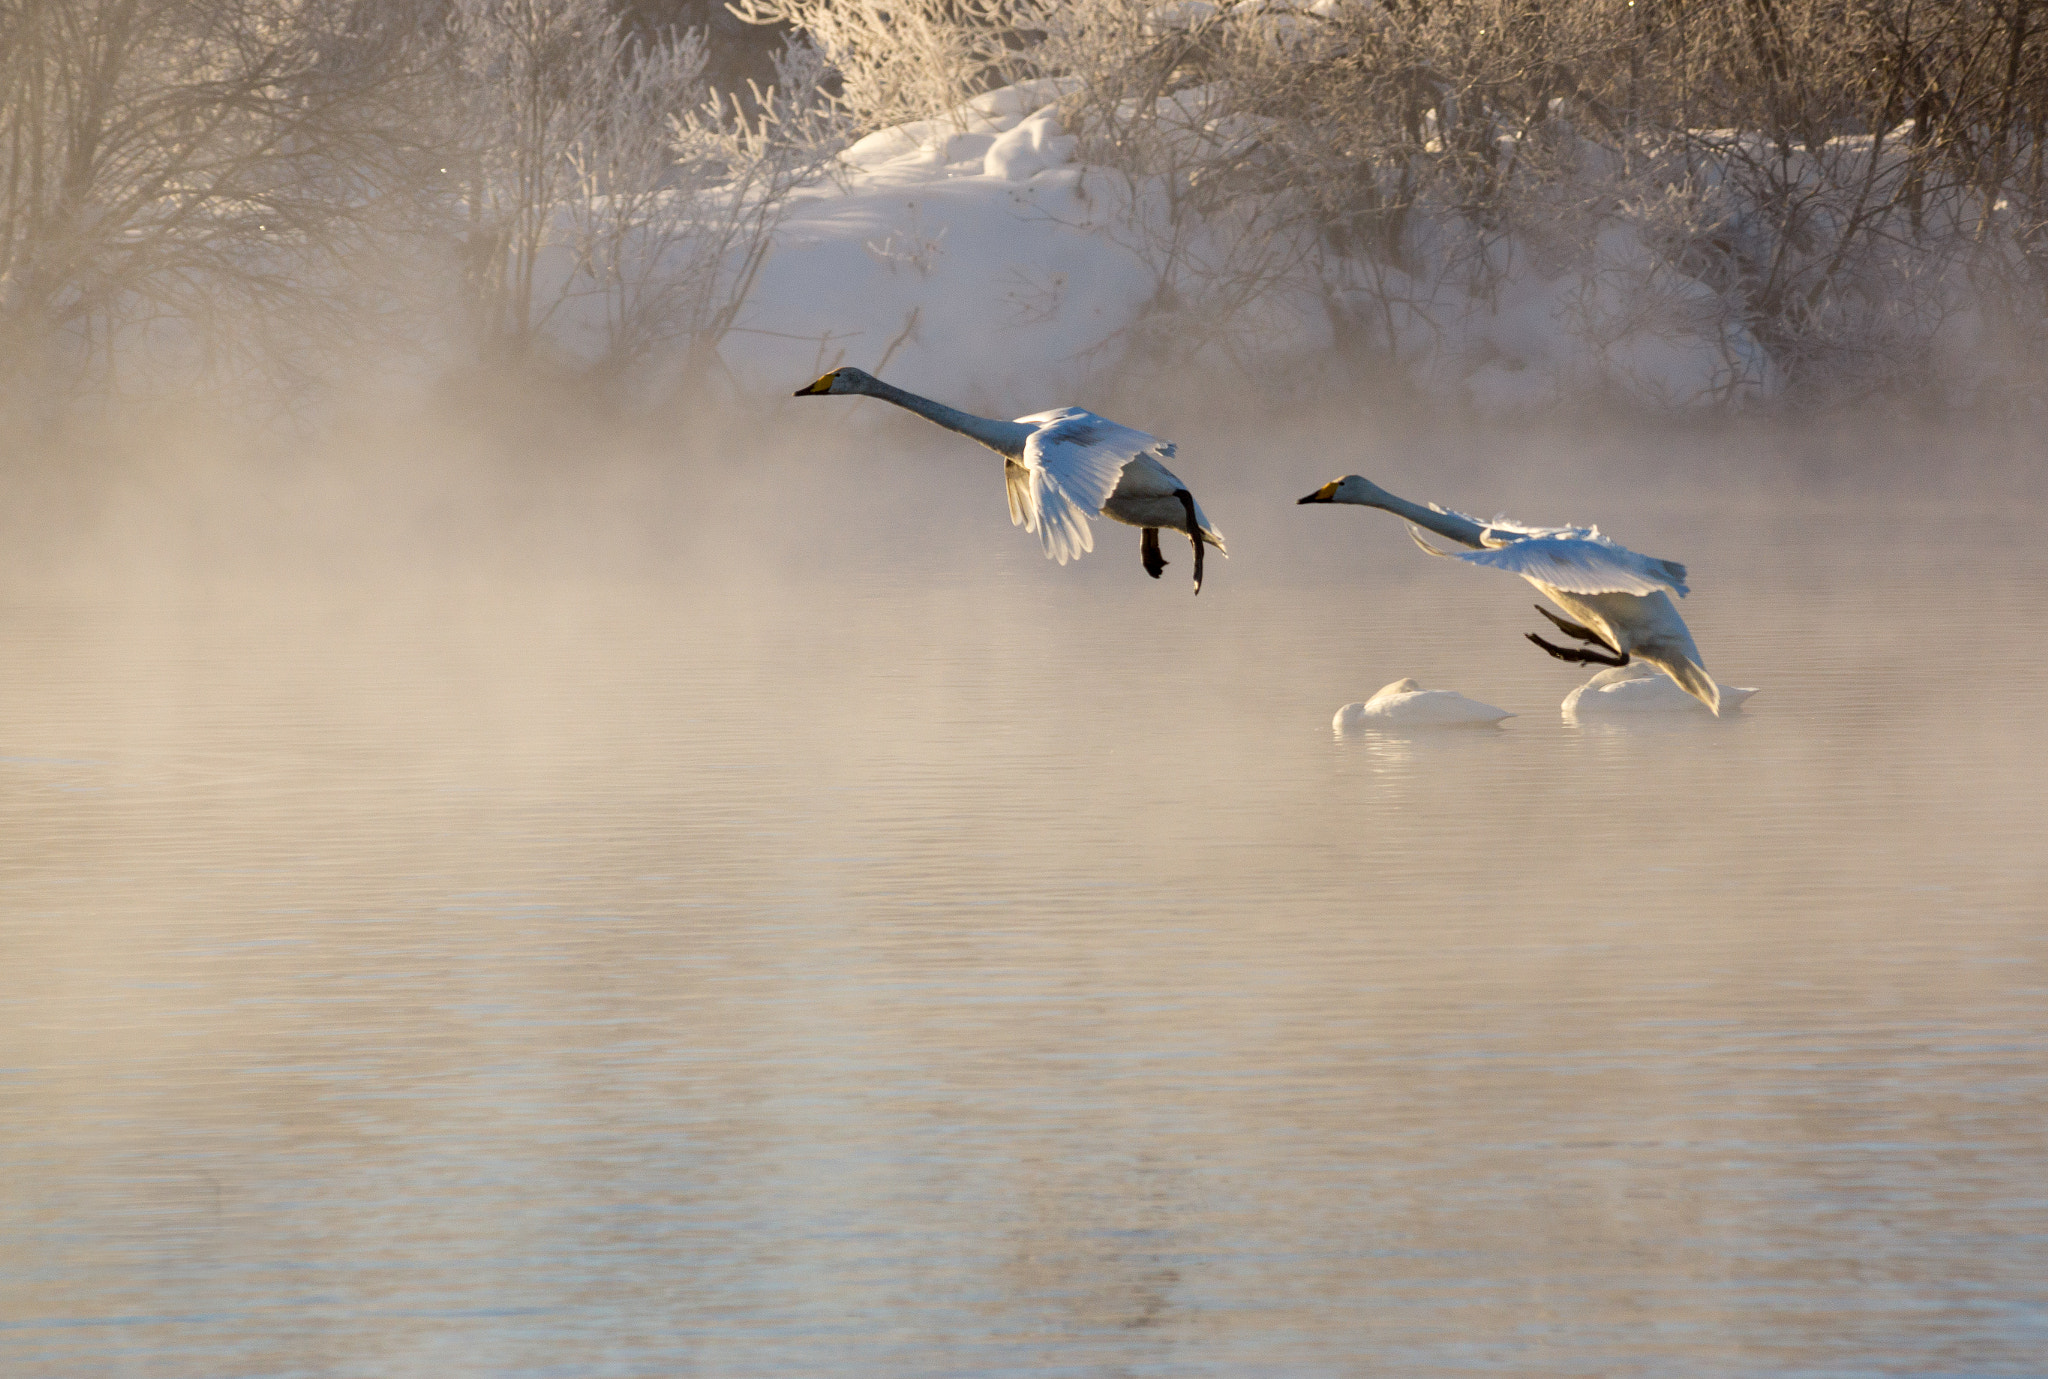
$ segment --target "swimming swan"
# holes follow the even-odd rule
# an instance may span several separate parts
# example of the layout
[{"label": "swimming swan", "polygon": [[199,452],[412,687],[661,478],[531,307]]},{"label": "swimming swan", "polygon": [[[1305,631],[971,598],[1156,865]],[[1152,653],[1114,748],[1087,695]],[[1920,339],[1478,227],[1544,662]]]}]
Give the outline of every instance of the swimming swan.
[{"label": "swimming swan", "polygon": [[1223,539],[1185,486],[1161,461],[1176,452],[1173,444],[1120,425],[1079,408],[1064,408],[1004,421],[969,414],[899,388],[856,368],[842,367],[797,390],[794,396],[865,395],[885,400],[983,444],[1005,457],[1005,476],[1011,521],[1039,535],[1047,555],[1062,564],[1094,549],[1089,517],[1099,514],[1141,529],[1141,559],[1147,573],[1156,580],[1168,562],[1159,554],[1158,533],[1161,527],[1188,533],[1194,548],[1194,584],[1197,595],[1202,583],[1205,542],[1227,555]]},{"label": "swimming swan", "polygon": [[1423,690],[1413,678],[1406,678],[1383,687],[1367,701],[1345,705],[1334,715],[1331,728],[1340,733],[1381,726],[1443,726],[1492,724],[1516,715],[1473,700],[1451,690]]},{"label": "swimming swan", "polygon": [[1422,539],[1418,525],[1474,549],[1457,559],[1521,575],[1577,621],[1563,619],[1538,606],[1539,611],[1569,637],[1605,650],[1559,647],[1532,633],[1527,636],[1553,657],[1566,661],[1621,666],[1637,657],[1665,672],[1677,685],[1719,715],[1719,688],[1705,670],[1698,648],[1668,595],[1686,596],[1686,568],[1675,562],[1647,557],[1621,547],[1592,528],[1536,528],[1501,519],[1486,523],[1435,506],[1423,507],[1397,497],[1355,474],[1323,485],[1298,503],[1346,503],[1377,507],[1407,519],[1415,543],[1430,555],[1450,556]]},{"label": "swimming swan", "polygon": [[[1613,715],[1699,713],[1700,705],[1671,681],[1637,662],[1626,666],[1603,670],[1570,692],[1562,702],[1562,717],[1568,722]],[[1745,701],[1759,691],[1753,688],[1718,685],[1719,711],[1722,716],[1737,712]]]}]

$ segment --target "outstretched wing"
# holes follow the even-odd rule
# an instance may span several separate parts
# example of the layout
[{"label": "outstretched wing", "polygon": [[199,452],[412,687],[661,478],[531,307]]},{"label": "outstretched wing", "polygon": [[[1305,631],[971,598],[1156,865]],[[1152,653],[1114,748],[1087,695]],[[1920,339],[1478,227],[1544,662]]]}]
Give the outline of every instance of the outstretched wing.
[{"label": "outstretched wing", "polygon": [[1126,464],[1143,454],[1172,455],[1172,445],[1076,407],[1019,418],[1019,422],[1039,428],[1024,441],[1022,485],[1011,470],[1010,499],[1013,519],[1039,535],[1047,555],[1063,564],[1093,549],[1089,518],[1096,516],[1115,489]]},{"label": "outstretched wing", "polygon": [[1425,539],[1420,528],[1410,523],[1408,529],[1411,539],[1423,552],[1432,556],[1447,558],[1453,556],[1454,552],[1438,548]]},{"label": "outstretched wing", "polygon": [[1610,540],[1600,535],[1597,527],[1560,526],[1542,527],[1520,522],[1497,514],[1493,519],[1477,524],[1486,529],[1481,541],[1490,546],[1530,538],[1545,537],[1593,540],[1612,545]]},{"label": "outstretched wing", "polygon": [[1683,598],[1688,592],[1683,565],[1640,555],[1595,534],[1589,537],[1535,536],[1487,549],[1458,554],[1458,559],[1520,575],[1566,592],[1584,594],[1625,593],[1643,596],[1663,590]]},{"label": "outstretched wing", "polygon": [[1005,473],[1006,493],[1012,525],[1025,526],[1027,530],[1036,530],[1035,514],[1029,513],[1030,493],[1030,473],[1026,466],[1014,460],[1005,460]]}]

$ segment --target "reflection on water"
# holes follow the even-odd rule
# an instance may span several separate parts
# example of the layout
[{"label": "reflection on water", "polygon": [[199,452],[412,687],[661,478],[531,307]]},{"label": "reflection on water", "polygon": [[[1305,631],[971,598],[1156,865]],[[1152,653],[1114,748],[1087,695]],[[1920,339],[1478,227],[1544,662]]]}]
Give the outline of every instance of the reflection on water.
[{"label": "reflection on water", "polygon": [[[1766,690],[1742,718],[1563,723],[1557,704],[1577,678],[1522,645],[1526,592],[1412,557],[1391,518],[1319,529],[1368,555],[1291,583],[1249,532],[1198,599],[1142,579],[1121,543],[1064,572],[1004,547],[926,584],[907,563],[764,588],[672,581],[178,588],[141,598],[15,592],[0,614],[10,665],[0,700],[0,1369],[11,1376],[1092,1374],[2039,1374],[2048,1348],[2048,946],[2041,556],[1961,548],[1929,521],[1906,551],[1689,538],[1694,626],[1718,674]],[[1498,730],[1333,738],[1332,709],[1409,673],[1519,712]],[[1933,668],[1916,627],[1999,660]]]}]

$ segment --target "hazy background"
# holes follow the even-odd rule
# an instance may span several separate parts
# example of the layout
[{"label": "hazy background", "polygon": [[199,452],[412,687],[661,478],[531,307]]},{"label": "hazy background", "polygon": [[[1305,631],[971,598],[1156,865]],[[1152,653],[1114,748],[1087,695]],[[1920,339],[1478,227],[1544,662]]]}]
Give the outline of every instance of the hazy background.
[{"label": "hazy background", "polygon": [[[739,17],[663,4],[39,0],[0,10],[0,1365],[8,1376],[1247,1375],[2034,1375],[2048,1349],[2048,1002],[2040,350],[2044,33],[2029,7],[1968,4],[1064,4],[760,0]],[[1558,703],[1581,677],[1522,640],[1542,625],[1521,582],[1420,555],[1388,514],[1293,504],[1344,472],[1482,516],[1586,522],[1692,573],[1684,613],[1719,680],[1761,690],[1743,714],[1567,724]],[[1180,443],[1174,463],[1230,539],[1197,599],[1186,553],[1150,582],[1126,527],[1065,568],[1007,523],[997,458],[874,401],[787,395],[838,361],[995,416],[1076,403]],[[1332,711],[1407,675],[1516,712],[1486,731],[1333,736]]]}]

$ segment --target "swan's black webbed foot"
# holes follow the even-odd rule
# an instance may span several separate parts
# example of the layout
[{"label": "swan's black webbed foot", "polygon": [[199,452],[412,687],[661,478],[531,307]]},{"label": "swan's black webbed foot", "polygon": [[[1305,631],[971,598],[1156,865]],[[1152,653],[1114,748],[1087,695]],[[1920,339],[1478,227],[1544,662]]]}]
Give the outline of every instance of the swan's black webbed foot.
[{"label": "swan's black webbed foot", "polygon": [[1568,662],[1621,666],[1629,664],[1630,658],[1626,652],[1610,655],[1584,648],[1570,648],[1557,646],[1545,640],[1537,634],[1530,633],[1524,635],[1556,659]]},{"label": "swan's black webbed foot", "polygon": [[1141,557],[1145,571],[1151,578],[1158,579],[1168,563],[1163,557],[1160,550],[1158,528],[1142,528],[1141,543]]},{"label": "swan's black webbed foot", "polygon": [[1592,629],[1561,618],[1538,602],[1529,605],[1552,622],[1565,635],[1606,647],[1612,652],[1614,645],[1604,637]]},{"label": "swan's black webbed foot", "polygon": [[1558,647],[1535,634],[1525,634],[1531,640],[1555,658],[1569,662],[1622,666],[1629,663],[1630,657],[1594,630],[1563,618],[1540,605],[1533,605],[1538,612],[1565,634],[1600,650]]},{"label": "swan's black webbed foot", "polygon": [[1563,633],[1578,640],[1618,653],[1619,649],[1600,634],[1582,625],[1564,619],[1540,605],[1532,605],[1543,616],[1551,622]]},{"label": "swan's black webbed foot", "polygon": [[1180,489],[1174,494],[1181,502],[1185,510],[1188,524],[1187,528],[1194,550],[1194,592],[1198,596],[1203,581],[1204,547],[1194,501],[1190,492],[1185,489]]}]

